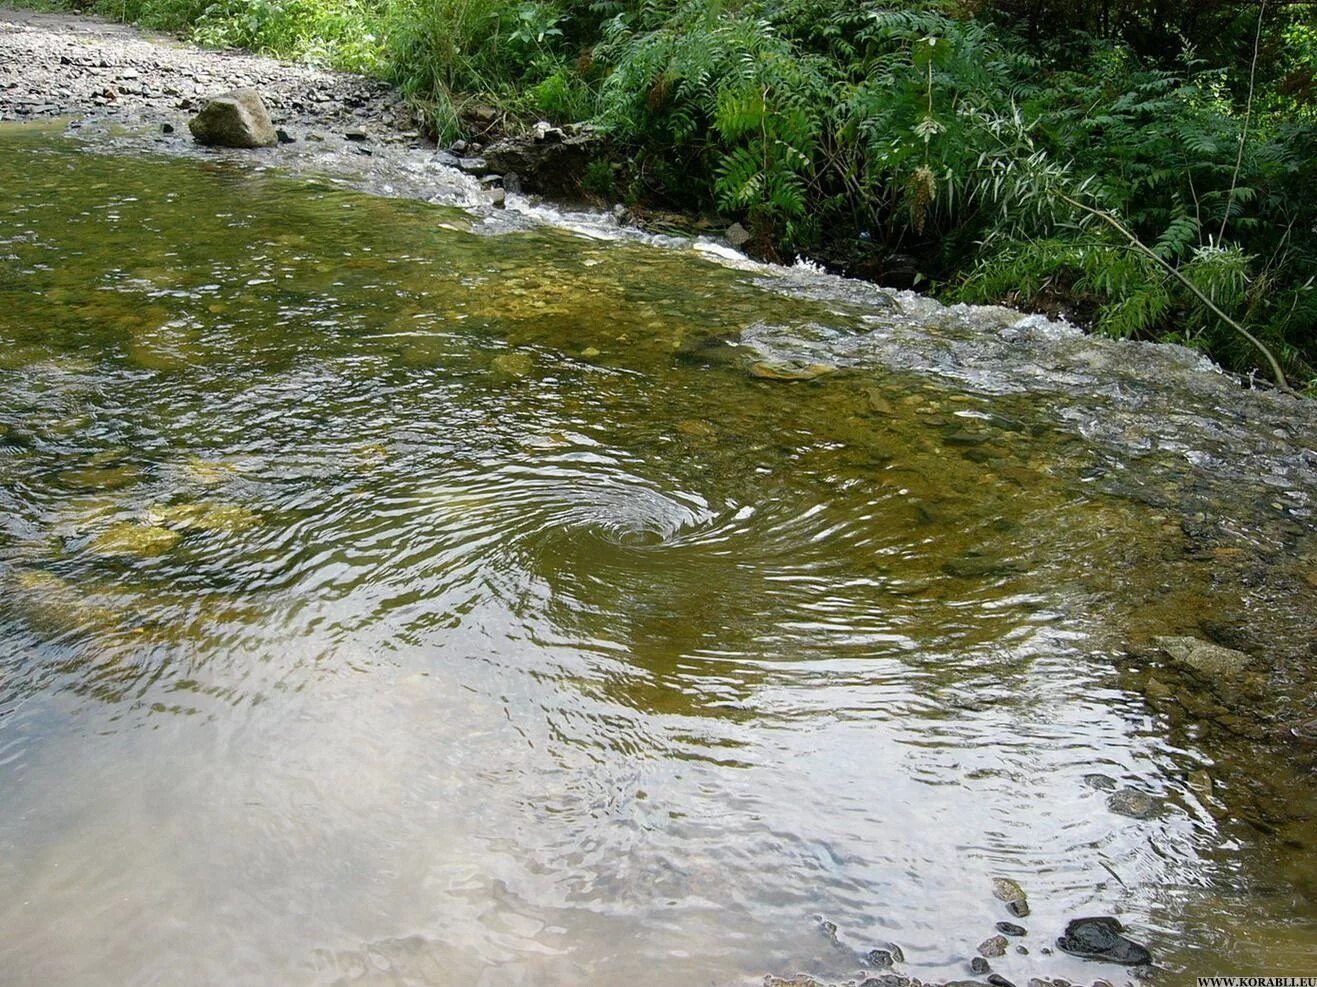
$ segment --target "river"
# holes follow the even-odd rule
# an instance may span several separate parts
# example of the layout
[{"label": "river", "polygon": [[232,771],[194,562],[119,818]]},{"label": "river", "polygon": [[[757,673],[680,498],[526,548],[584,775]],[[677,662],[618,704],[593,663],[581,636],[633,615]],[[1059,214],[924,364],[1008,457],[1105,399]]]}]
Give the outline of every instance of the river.
[{"label": "river", "polygon": [[[1313,620],[1311,411],[1238,389],[1187,351],[1105,343],[1000,310],[950,310],[839,281],[545,225],[488,227],[463,211],[224,164],[109,154],[43,131],[0,133],[0,965],[5,983],[732,985],[804,971],[832,983],[860,975],[870,949],[900,950],[899,972],[930,982],[968,978],[968,960],[1004,919],[1027,927],[991,967],[1020,986],[1032,977],[1177,983],[1193,973],[1313,973],[1317,944],[1310,753],[1236,744],[1162,715],[1123,670],[1126,641],[1226,622],[1286,655],[1309,646]],[[1067,920],[1115,914],[1157,962],[1135,972],[1056,951]],[[992,894],[994,877],[1019,882],[1032,911],[1017,921]],[[1142,792],[1151,808],[1134,818],[1110,807],[1115,789]],[[1250,809],[1244,778],[1269,780],[1264,807]]]}]

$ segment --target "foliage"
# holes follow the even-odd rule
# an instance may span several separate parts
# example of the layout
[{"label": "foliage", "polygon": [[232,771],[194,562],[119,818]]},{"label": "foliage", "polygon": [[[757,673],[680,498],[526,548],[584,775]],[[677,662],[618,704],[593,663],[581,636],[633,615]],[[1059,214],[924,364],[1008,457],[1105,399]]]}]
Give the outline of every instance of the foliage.
[{"label": "foliage", "polygon": [[[396,81],[445,138],[459,135],[463,101],[492,102],[511,117],[594,122],[627,152],[625,171],[599,161],[587,178],[595,192],[718,212],[749,225],[766,254],[821,256],[845,271],[874,254],[913,257],[923,278],[947,297],[1062,308],[1115,335],[1179,340],[1244,370],[1256,365],[1257,351],[1198,299],[1194,288],[1262,338],[1297,380],[1312,378],[1317,357],[1317,201],[1308,190],[1317,186],[1317,18],[1308,5],[1197,0],[571,0],[99,0],[105,13],[179,31],[211,44],[243,46],[382,74]],[[1093,215],[1118,219],[1152,254],[1143,254]]]}]

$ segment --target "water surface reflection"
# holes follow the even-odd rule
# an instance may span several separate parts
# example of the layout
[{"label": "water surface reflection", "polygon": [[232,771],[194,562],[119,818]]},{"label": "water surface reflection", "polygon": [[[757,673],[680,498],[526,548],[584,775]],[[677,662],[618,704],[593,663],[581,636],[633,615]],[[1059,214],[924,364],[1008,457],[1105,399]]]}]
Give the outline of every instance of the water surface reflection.
[{"label": "water surface reflection", "polygon": [[[0,918],[6,974],[19,984],[106,982],[545,984],[745,983],[768,971],[850,975],[868,949],[898,943],[912,975],[954,979],[1003,915],[990,879],[1012,876],[1030,891],[1028,951],[993,961],[1003,975],[1090,979],[1106,971],[1042,950],[1075,914],[1120,913],[1172,968],[1229,936],[1233,859],[1185,774],[1204,754],[1172,746],[1142,700],[1115,687],[1099,630],[1120,602],[1165,585],[1176,522],[1092,485],[1093,448],[1057,427],[1046,402],[960,392],[913,375],[853,371],[798,385],[752,378],[731,340],[753,326],[822,320],[858,332],[859,316],[758,290],[743,275],[638,246],[596,244],[559,232],[479,237],[459,214],[218,168],[94,156],[54,141],[7,138],[0,164],[0,502],[0,690]],[[1152,819],[1132,820],[1108,811],[1106,784],[1138,786],[1158,799]],[[1270,954],[1313,943],[1311,913]],[[1258,968],[1248,952],[1209,971]],[[1265,902],[1240,906],[1268,929]]]}]

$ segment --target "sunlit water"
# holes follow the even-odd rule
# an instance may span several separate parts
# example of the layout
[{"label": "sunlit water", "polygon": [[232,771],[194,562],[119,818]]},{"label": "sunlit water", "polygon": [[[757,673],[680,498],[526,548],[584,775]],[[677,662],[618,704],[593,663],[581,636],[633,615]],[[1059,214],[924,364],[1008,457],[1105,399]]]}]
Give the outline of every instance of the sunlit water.
[{"label": "sunlit water", "polygon": [[[1115,913],[1153,950],[1166,983],[1182,972],[1311,972],[1317,936],[1302,879],[1268,873],[1255,848],[1224,832],[1185,778],[1212,755],[1173,744],[1141,698],[1115,686],[1111,621],[1151,600],[1192,608],[1197,579],[1172,551],[1180,519],[1092,482],[1111,455],[1062,426],[1054,401],[960,388],[932,376],[861,368],[797,384],[753,377],[741,350],[704,341],[806,325],[860,333],[866,313],[764,291],[743,275],[680,253],[551,231],[480,236],[461,213],[199,164],[97,156],[48,138],[0,137],[0,981],[16,984],[738,984],[803,970],[831,980],[855,976],[868,949],[899,945],[908,975],[953,980],[1005,913],[991,878],[1012,877],[1030,893],[1026,950],[992,961],[1005,977],[1128,978],[1126,970],[1043,953],[1073,916]],[[1106,808],[1110,783],[1155,794],[1154,817],[1131,820]]]}]

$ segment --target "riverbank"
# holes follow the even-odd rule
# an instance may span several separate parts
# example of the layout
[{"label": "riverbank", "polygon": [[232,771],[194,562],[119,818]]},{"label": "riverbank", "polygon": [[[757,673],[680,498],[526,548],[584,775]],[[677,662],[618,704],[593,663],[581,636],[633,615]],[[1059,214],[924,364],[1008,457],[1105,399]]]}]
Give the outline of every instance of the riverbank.
[{"label": "riverbank", "polygon": [[[761,260],[788,261],[802,255],[836,273],[899,289],[916,288],[948,302],[992,303],[1064,318],[1104,335],[1187,344],[1230,369],[1311,389],[1314,357],[1310,196],[1314,118],[1303,81],[1314,63],[1301,14],[1282,9],[1236,18],[1174,3],[1142,31],[1076,4],[1059,13],[1055,39],[1029,29],[1004,0],[947,15],[938,5],[909,0],[874,16],[839,3],[796,13],[769,4],[707,11],[699,4],[565,12],[552,3],[309,3],[235,5],[136,0],[94,7],[106,15],[175,31],[204,44],[234,46],[366,72],[396,82],[423,132],[440,134],[446,145],[482,144],[505,127],[518,137],[538,120],[581,125],[608,138],[577,155],[570,184],[604,203],[622,202],[638,225],[664,232],[726,231],[735,244]],[[702,228],[684,215],[711,217]]]}]

